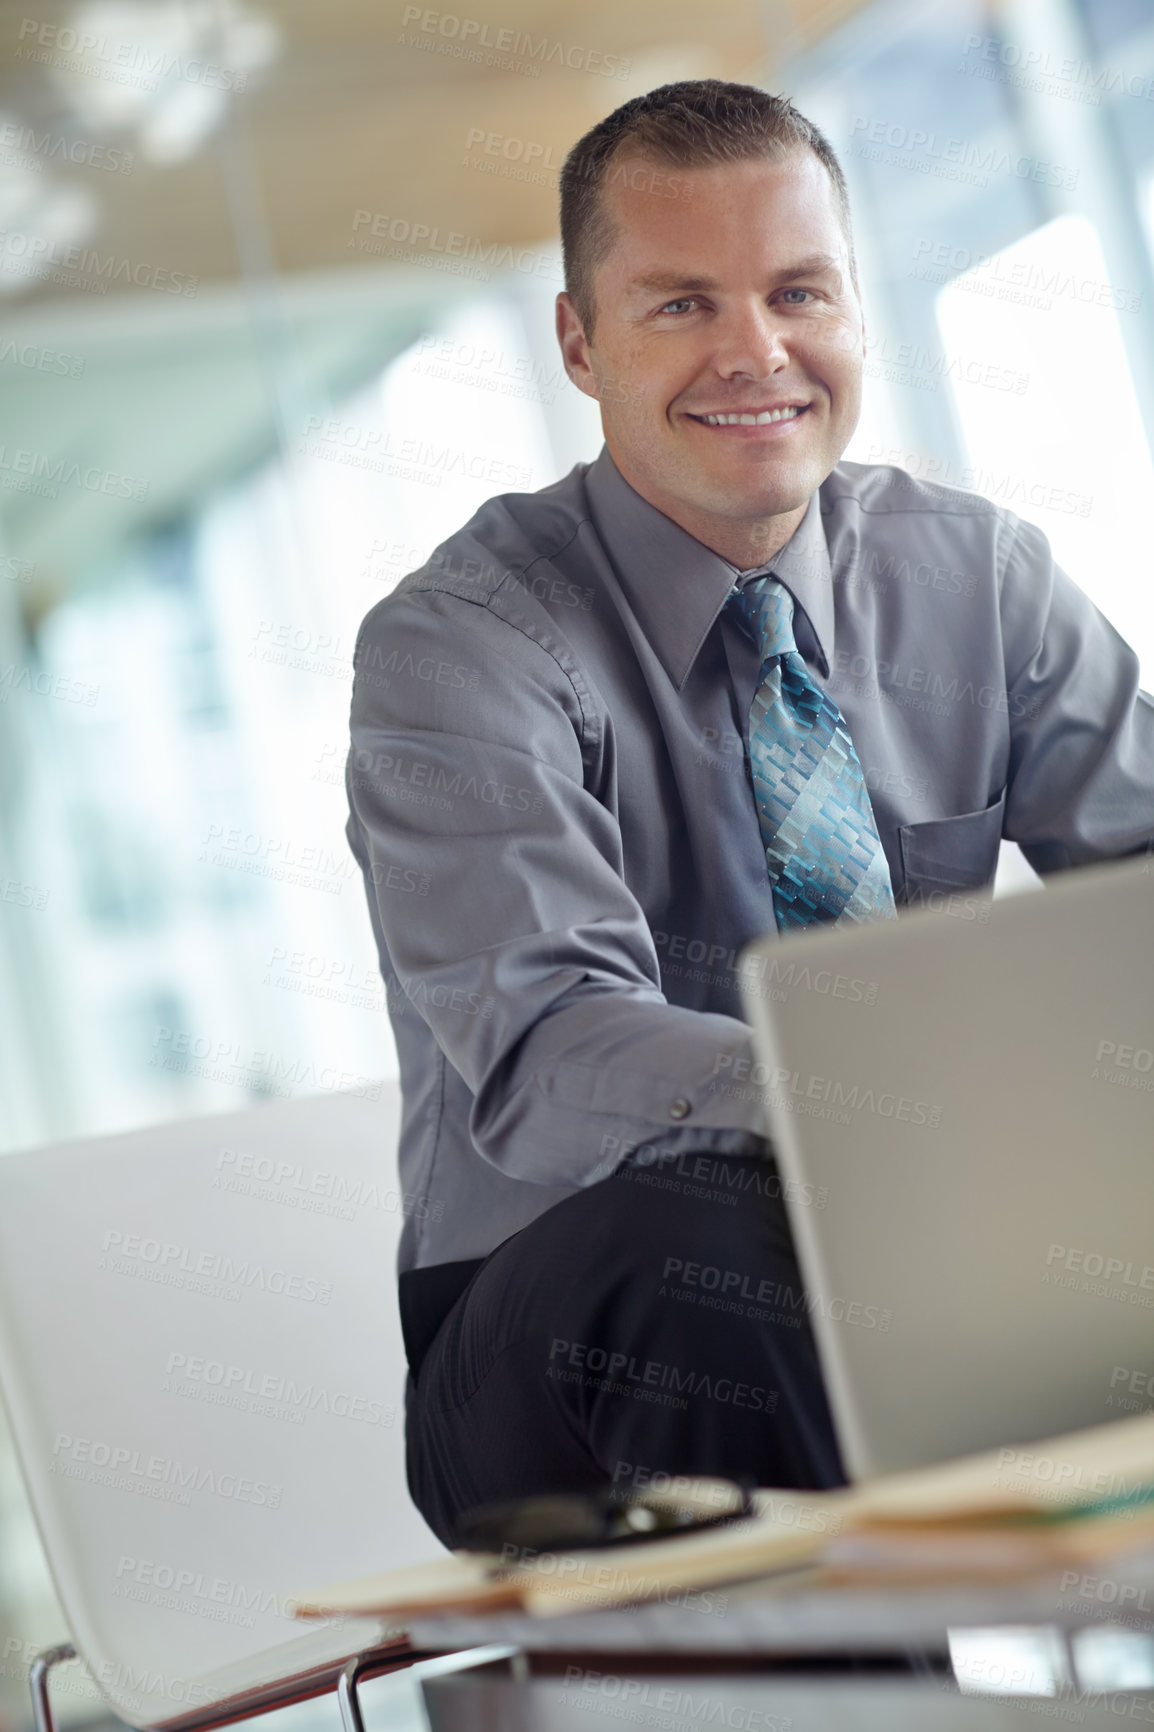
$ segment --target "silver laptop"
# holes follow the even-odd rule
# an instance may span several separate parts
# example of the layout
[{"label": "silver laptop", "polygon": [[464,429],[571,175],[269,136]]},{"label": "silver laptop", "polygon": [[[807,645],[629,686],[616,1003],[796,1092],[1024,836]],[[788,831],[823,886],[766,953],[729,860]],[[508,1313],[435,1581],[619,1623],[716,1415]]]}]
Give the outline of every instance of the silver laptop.
[{"label": "silver laptop", "polygon": [[846,1470],[852,1480],[1116,1420],[1154,1406],[1154,855],[1052,875],[1042,888],[1001,898],[960,894],[884,921],[760,939],[741,952],[741,989],[758,1062],[725,1086],[755,1088],[763,1098]]}]

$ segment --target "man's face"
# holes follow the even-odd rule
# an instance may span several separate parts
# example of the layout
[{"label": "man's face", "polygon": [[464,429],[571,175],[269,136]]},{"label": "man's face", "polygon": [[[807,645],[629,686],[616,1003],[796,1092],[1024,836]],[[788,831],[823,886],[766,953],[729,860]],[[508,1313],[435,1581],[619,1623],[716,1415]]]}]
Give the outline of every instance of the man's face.
[{"label": "man's face", "polygon": [[[606,444],[623,475],[639,493],[710,546],[740,548],[759,522],[802,508],[841,456],[859,419],[864,336],[860,304],[850,277],[849,254],[828,172],[811,151],[802,148],[775,162],[758,160],[679,171],[692,196],[666,199],[656,190],[670,183],[639,157],[626,159],[603,191],[618,232],[611,254],[594,272],[595,338],[588,344],[566,294],[558,297],[558,333],[571,378],[600,404]],[[761,424],[709,424],[705,416],[784,409],[786,417]]]}]

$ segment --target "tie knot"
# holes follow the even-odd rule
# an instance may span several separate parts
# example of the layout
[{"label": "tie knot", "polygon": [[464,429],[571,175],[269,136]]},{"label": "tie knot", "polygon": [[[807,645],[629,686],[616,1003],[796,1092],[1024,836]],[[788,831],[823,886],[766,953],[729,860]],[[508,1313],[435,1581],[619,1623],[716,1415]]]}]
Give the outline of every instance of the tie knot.
[{"label": "tie knot", "polygon": [[762,660],[797,650],[793,630],[794,601],[790,594],[776,578],[769,574],[748,581],[737,593],[734,605],[739,614],[748,624],[761,647]]}]

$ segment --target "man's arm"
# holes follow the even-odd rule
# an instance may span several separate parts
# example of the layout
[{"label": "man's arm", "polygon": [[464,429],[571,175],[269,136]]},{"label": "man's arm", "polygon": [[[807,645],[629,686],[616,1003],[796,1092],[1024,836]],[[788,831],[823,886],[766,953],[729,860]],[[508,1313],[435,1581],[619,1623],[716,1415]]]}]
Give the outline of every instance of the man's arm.
[{"label": "man's arm", "polygon": [[1139,687],[1139,659],[1115,628],[1053,560],[1046,536],[1033,525],[1006,512],[1010,541],[1001,594],[1011,738],[1011,751],[1004,830],[1038,872],[1044,873],[1140,852],[1154,844],[1154,697]]},{"label": "man's arm", "polygon": [[[614,1169],[629,1147],[678,1126],[765,1134],[759,1104],[709,1089],[734,1058],[751,1057],[751,1031],[742,1020],[670,1005],[662,993],[656,951],[643,910],[624,881],[622,837],[611,808],[590,789],[613,784],[612,752],[590,692],[562,654],[483,606],[438,590],[394,594],[366,617],[358,636],[350,723],[349,798],[389,954],[404,987],[446,1056],[475,1095],[469,1129],[477,1150],[507,1175],[536,1183],[584,1185]],[[391,894],[388,888],[428,874],[425,896]]]}]

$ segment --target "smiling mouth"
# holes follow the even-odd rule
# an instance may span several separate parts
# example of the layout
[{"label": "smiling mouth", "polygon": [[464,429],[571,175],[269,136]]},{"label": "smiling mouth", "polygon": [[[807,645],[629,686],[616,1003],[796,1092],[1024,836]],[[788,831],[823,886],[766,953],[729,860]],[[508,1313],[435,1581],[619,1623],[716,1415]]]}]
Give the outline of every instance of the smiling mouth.
[{"label": "smiling mouth", "polygon": [[797,419],[807,411],[809,405],[790,405],[778,409],[757,411],[734,412],[714,414],[690,414],[689,418],[705,426],[717,427],[732,426],[766,426]]}]

